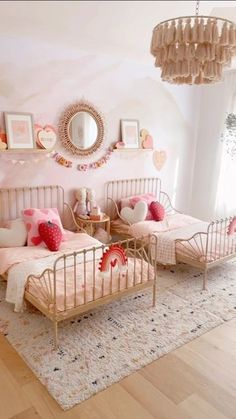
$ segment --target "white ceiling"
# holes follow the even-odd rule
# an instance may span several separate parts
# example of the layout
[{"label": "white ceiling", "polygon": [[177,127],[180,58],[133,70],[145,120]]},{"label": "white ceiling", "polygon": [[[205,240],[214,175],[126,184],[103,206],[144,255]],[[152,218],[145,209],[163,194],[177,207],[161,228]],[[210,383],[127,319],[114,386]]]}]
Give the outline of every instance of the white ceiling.
[{"label": "white ceiling", "polygon": [[[173,17],[195,13],[196,2],[192,1],[4,1],[0,1],[0,14],[1,18],[0,31],[0,40],[2,36],[19,39],[20,37],[40,40],[53,45],[65,47],[69,45],[74,48],[95,52],[114,54],[124,57],[140,60],[147,63],[153,61],[149,51],[150,42],[153,28],[160,21]],[[210,14],[228,18],[236,21],[236,1],[200,1],[200,14]]]}]

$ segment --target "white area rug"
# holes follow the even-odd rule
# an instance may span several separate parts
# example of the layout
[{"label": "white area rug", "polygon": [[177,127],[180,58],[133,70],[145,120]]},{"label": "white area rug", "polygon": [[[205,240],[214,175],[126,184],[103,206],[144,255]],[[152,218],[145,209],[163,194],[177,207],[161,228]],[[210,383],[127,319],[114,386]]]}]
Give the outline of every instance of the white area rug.
[{"label": "white area rug", "polygon": [[51,322],[38,313],[28,313],[18,314],[13,312],[11,306],[4,301],[5,289],[5,284],[0,282],[0,332],[4,334],[13,346],[64,410],[70,408],[167,353],[188,342],[218,325],[236,316],[236,263],[229,263],[221,267],[212,269],[209,274],[209,291],[202,291],[202,275],[196,270],[185,265],[180,265],[170,270],[159,270],[159,290],[156,308],[151,307],[152,296],[150,291],[132,296],[95,310],[91,313],[60,324],[59,329],[60,347],[57,352],[52,350],[53,339]]}]

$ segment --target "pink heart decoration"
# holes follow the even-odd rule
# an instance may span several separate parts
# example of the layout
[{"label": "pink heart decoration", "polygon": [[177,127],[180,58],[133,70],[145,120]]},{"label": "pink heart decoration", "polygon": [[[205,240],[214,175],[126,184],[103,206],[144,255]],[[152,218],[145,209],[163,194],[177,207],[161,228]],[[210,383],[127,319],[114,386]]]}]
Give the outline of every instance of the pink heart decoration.
[{"label": "pink heart decoration", "polygon": [[46,149],[51,149],[55,145],[57,138],[56,131],[53,126],[49,125],[47,125],[44,127],[41,126],[37,124],[35,124],[35,129],[36,141],[39,147]]},{"label": "pink heart decoration", "polygon": [[165,163],[167,158],[167,154],[166,151],[163,150],[159,151],[157,150],[153,152],[153,161],[155,168],[159,171],[161,170]]},{"label": "pink heart decoration", "polygon": [[152,136],[148,134],[147,136],[146,134],[146,136],[142,143],[142,147],[145,149],[153,149],[153,140]]},{"label": "pink heart decoration", "polygon": [[35,211],[32,209],[26,209],[28,210],[24,210],[24,214],[30,216],[32,216],[33,215]]},{"label": "pink heart decoration", "polygon": [[38,246],[42,241],[41,237],[40,236],[36,236],[31,238],[31,242],[36,246]]}]

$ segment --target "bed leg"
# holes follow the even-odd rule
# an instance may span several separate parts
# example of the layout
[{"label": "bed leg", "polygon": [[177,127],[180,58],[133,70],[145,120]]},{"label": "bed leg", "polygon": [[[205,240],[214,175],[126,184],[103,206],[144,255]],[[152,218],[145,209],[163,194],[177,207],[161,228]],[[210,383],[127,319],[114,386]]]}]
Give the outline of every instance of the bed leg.
[{"label": "bed leg", "polygon": [[153,304],[152,304],[154,308],[156,305],[156,294],[157,290],[156,283],[154,280],[153,289]]},{"label": "bed leg", "polygon": [[208,277],[207,279],[208,274],[207,276],[208,273],[206,268],[204,271],[203,284],[203,290],[207,290],[207,281]]},{"label": "bed leg", "polygon": [[58,348],[58,323],[56,320],[54,323],[54,349],[57,350]]}]

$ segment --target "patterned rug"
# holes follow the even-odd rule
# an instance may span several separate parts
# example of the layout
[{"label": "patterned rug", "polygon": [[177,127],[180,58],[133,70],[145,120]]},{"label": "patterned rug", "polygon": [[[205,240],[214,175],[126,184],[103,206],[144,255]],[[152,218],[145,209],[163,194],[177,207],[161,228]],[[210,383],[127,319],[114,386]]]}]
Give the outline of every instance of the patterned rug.
[{"label": "patterned rug", "polygon": [[95,310],[90,313],[59,324],[60,347],[58,351],[53,351],[53,335],[51,322],[38,313],[14,313],[11,306],[4,301],[6,283],[0,283],[0,330],[30,367],[63,409],[70,408],[167,353],[188,342],[226,321],[236,316],[236,263],[232,262],[220,267],[212,269],[209,273],[209,286],[208,291],[202,291],[202,274],[198,271],[185,265],[178,265],[173,269],[159,269],[159,290],[156,308],[151,307],[152,299],[151,291],[134,295]]}]

